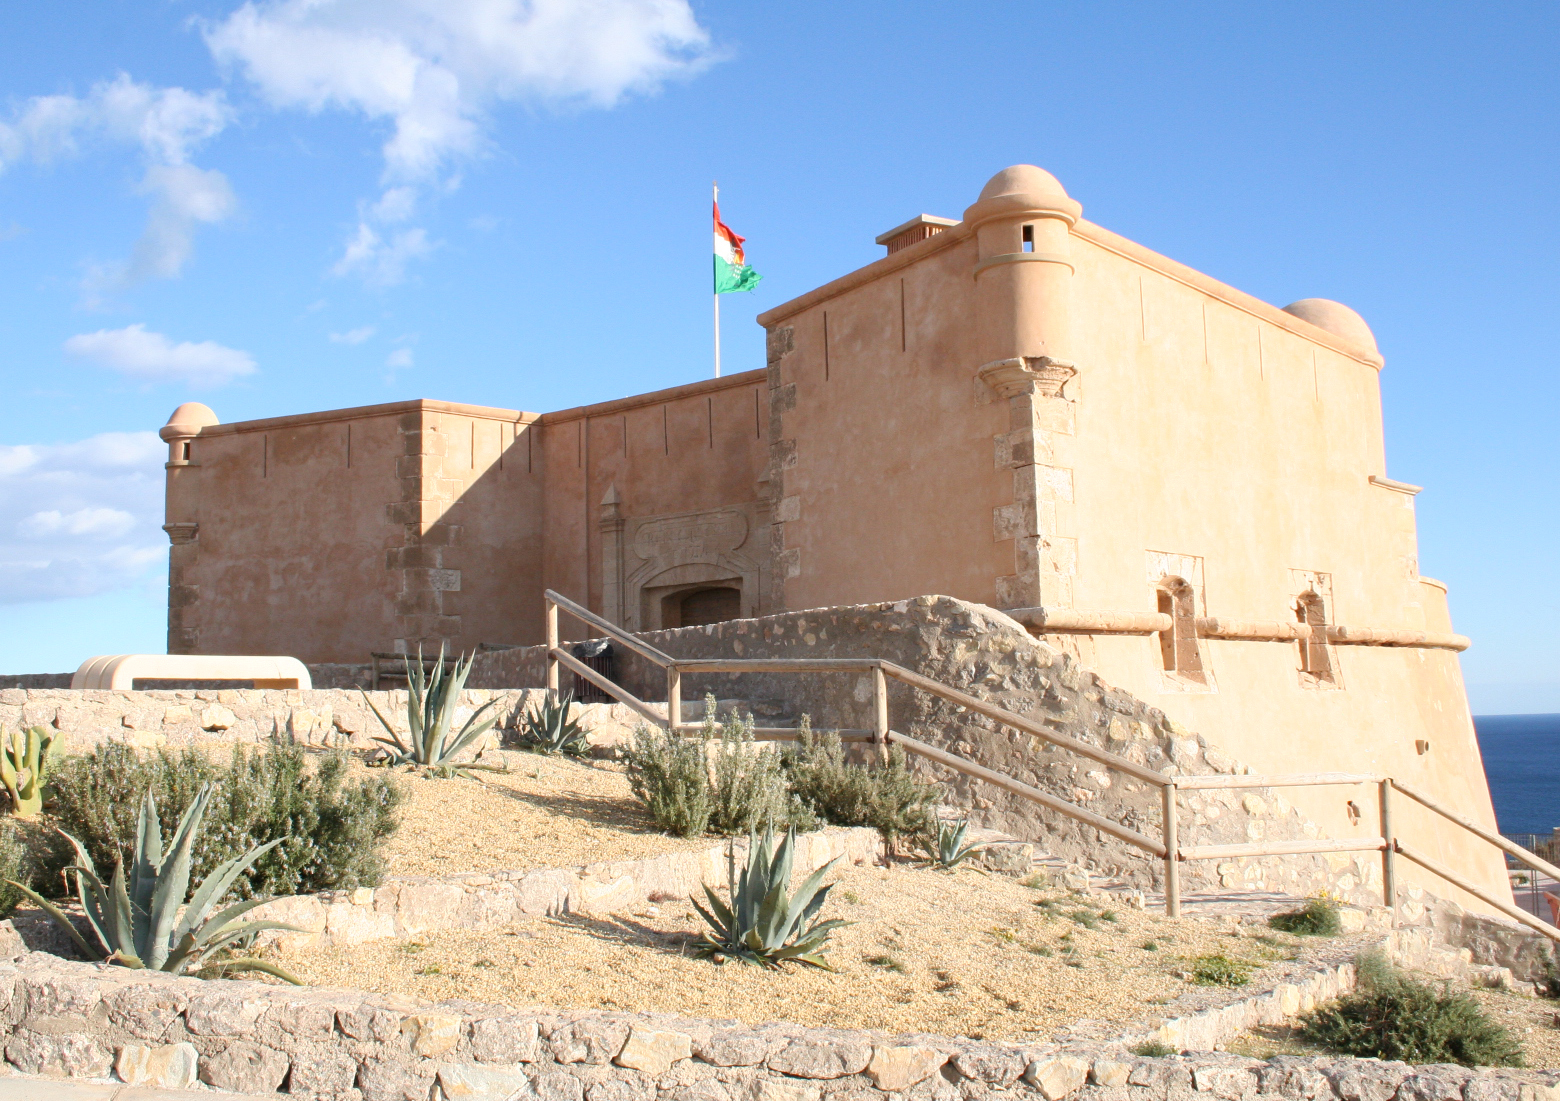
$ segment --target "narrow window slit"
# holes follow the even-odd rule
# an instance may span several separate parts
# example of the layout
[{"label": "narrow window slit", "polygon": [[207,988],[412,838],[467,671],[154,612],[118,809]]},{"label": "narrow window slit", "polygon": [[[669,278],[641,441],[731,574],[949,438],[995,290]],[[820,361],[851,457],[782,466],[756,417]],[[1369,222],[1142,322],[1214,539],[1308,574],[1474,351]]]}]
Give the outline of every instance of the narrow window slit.
[{"label": "narrow window slit", "polygon": [[1034,229],[1033,225],[1024,225],[1022,228],[1022,251],[1026,253],[1034,253]]}]

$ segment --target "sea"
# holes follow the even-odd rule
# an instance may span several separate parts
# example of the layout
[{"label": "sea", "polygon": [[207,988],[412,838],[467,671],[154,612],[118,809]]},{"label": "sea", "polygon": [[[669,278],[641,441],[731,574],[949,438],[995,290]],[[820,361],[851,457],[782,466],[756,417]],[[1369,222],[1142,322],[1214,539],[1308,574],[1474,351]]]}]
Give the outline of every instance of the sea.
[{"label": "sea", "polygon": [[1505,835],[1538,834],[1547,837],[1560,825],[1560,714],[1534,714],[1473,717],[1500,832]]}]

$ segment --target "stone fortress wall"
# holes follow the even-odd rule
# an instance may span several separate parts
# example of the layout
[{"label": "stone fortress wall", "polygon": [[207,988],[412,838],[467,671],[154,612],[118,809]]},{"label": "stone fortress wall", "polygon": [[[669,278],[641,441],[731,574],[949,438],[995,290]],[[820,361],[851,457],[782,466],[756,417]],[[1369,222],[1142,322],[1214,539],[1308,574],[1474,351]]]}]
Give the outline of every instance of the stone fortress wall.
[{"label": "stone fortress wall", "polygon": [[[541,642],[543,589],[551,587],[631,630],[652,631],[776,616],[913,600],[932,592],[1000,610],[1110,684],[1264,774],[1352,769],[1398,775],[1493,830],[1495,824],[1458,666],[1444,586],[1418,574],[1413,486],[1387,477],[1378,381],[1384,361],[1364,320],[1339,303],[1307,298],[1281,310],[1094,225],[1050,173],[1020,164],[993,176],[961,220],[919,218],[883,237],[889,255],[761,315],[769,336],[766,369],[547,414],[425,400],[224,425],[205,406],[183,405],[169,424],[170,651],[290,654],[309,662],[363,663],[371,652]],[[1440,858],[1493,889],[1505,882],[1497,854],[1428,820],[1413,824]],[[1304,817],[1332,836],[1355,829],[1355,808],[1337,789],[1286,793]]]}]

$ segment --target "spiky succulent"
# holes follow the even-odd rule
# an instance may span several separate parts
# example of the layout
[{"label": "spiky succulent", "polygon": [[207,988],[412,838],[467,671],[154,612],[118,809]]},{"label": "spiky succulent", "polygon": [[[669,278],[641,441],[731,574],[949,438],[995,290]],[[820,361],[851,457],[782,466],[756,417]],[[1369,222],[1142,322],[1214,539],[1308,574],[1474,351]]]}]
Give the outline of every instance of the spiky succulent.
[{"label": "spiky succulent", "polygon": [[34,726],[25,730],[7,731],[0,726],[0,776],[10,797],[12,815],[22,818],[34,818],[41,812],[44,796],[44,783],[55,736],[44,726]]},{"label": "spiky succulent", "polygon": [[689,899],[710,927],[695,950],[699,955],[718,960],[725,956],[777,970],[786,959],[833,971],[821,950],[835,930],[850,923],[838,919],[820,920],[816,919],[832,886],[822,886],[822,880],[839,858],[833,859],[810,875],[793,895],[789,893],[796,836],[793,828],[775,848],[772,832],[767,831],[762,841],[750,834],[746,866],[740,878],[737,874],[734,848],[728,848],[728,904],[707,885],[703,888],[710,908]]},{"label": "spiky succulent", "polygon": [[568,694],[555,703],[550,698],[527,710],[522,717],[519,738],[524,746],[536,752],[579,757],[588,754],[590,747],[585,732],[578,721],[568,718],[573,699]]},{"label": "spiky succulent", "polygon": [[481,717],[498,703],[496,698],[475,709],[458,731],[453,730],[456,711],[476,653],[463,659],[457,657],[453,671],[446,673],[443,645],[431,676],[425,673],[420,648],[416,660],[408,659],[408,684],[407,715],[410,744],[403,742],[400,735],[364,692],[364,698],[390,737],[373,739],[390,751],[393,764],[413,765],[433,770],[432,775],[464,775],[472,779],[471,770],[504,771],[501,766],[466,764],[455,765],[454,758],[496,724],[498,716]]},{"label": "spiky succulent", "polygon": [[965,844],[965,839],[969,826],[968,819],[955,822],[937,822],[935,837],[929,831],[922,836],[921,843],[933,867],[950,870],[957,867],[970,857],[987,847],[984,843]]},{"label": "spiky succulent", "polygon": [[65,870],[75,876],[78,900],[103,950],[96,953],[61,909],[20,883],[10,882],[53,917],[88,958],[106,954],[108,962],[131,968],[210,977],[245,971],[263,971],[298,985],[298,980],[274,964],[254,958],[211,960],[217,952],[240,943],[249,943],[254,934],[267,929],[303,931],[277,921],[236,922],[239,917],[268,900],[260,897],[231,905],[213,915],[211,911],[242,873],[284,839],[276,839],[219,865],[197,888],[187,904],[195,838],[213,789],[205,784],[183,814],[165,853],[155,800],[149,791],[139,813],[133,863],[128,878],[121,858],[110,883],[105,887],[83,845],[69,834],[63,834],[75,848],[78,862]]}]

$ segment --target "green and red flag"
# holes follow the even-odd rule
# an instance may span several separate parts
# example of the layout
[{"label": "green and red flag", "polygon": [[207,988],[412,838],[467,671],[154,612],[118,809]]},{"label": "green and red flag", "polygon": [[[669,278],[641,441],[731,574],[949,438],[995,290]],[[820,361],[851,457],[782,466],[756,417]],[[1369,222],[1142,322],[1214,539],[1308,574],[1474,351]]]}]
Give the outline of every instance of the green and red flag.
[{"label": "green and red flag", "polygon": [[743,247],[744,238],[738,235],[722,222],[717,201],[714,205],[714,294],[753,290],[762,277],[750,267],[746,265]]}]

